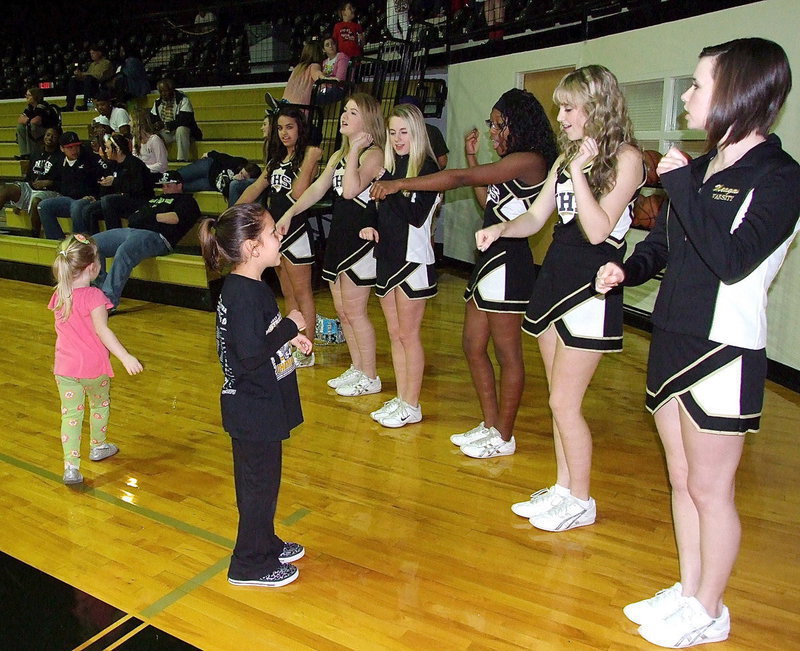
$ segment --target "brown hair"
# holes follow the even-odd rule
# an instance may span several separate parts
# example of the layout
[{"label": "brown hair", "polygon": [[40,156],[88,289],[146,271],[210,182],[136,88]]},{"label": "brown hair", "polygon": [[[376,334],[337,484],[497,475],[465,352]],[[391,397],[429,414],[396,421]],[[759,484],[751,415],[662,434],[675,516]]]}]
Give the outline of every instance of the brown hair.
[{"label": "brown hair", "polygon": [[261,204],[237,204],[229,208],[216,218],[208,218],[202,221],[199,228],[199,236],[202,254],[208,268],[215,271],[220,271],[225,267],[231,265],[235,267],[245,261],[242,255],[242,246],[247,241],[256,240],[268,223],[264,217],[272,218],[270,214]]},{"label": "brown hair", "polygon": [[44,94],[43,90],[38,87],[34,86],[28,88],[27,91],[33,97],[37,104],[43,103],[44,98]]},{"label": "brown hair", "polygon": [[131,123],[130,125],[133,138],[133,142],[134,152],[137,157],[141,155],[141,146],[148,141],[151,136],[157,134],[152,122],[152,113],[146,108],[138,108],[131,112]]},{"label": "brown hair", "polygon": [[57,318],[65,321],[69,318],[72,306],[73,281],[88,267],[99,259],[98,249],[96,244],[90,236],[79,234],[72,234],[65,239],[58,245],[58,252],[52,266],[53,275],[56,281],[55,291],[57,299],[53,310]]},{"label": "brown hair", "polygon": [[787,57],[781,46],[769,40],[758,38],[742,38],[702,49],[700,57],[714,57],[713,75],[714,85],[710,107],[706,125],[708,150],[715,147],[725,138],[724,144],[729,145],[740,141],[753,132],[766,137],[792,87],[791,71]]}]

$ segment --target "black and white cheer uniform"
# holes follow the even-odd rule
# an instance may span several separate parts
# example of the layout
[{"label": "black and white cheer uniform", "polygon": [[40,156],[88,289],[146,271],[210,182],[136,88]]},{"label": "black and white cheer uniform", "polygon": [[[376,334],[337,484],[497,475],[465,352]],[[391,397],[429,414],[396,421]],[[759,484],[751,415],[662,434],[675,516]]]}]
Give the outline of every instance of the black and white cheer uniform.
[{"label": "black and white cheer uniform", "polygon": [[[431,225],[433,216],[442,196],[436,192],[412,192],[388,195],[377,207],[377,218],[374,224],[379,234],[379,240],[375,247],[375,256],[377,260],[377,271],[376,294],[381,298],[397,287],[410,299],[426,299],[436,295],[437,288],[433,249],[431,243]],[[407,177],[409,156],[397,156],[395,173],[386,172],[381,179],[390,180]],[[427,159],[419,173],[419,177],[436,172],[439,168],[433,160]]]},{"label": "black and white cheer uniform", "polygon": [[647,407],[653,413],[671,399],[676,398],[701,432],[739,434],[759,430],[766,370],[766,317],[767,291],[778,270],[797,231],[800,211],[800,166],[782,150],[778,136],[771,135],[731,166],[702,181],[716,150],[660,177],[671,201],[663,207],[653,230],[625,263],[625,285],[640,285],[666,267],[652,317],[654,328],[648,364]]},{"label": "black and white cheer uniform", "polygon": [[[307,219],[295,217],[292,221],[289,230],[281,242],[280,252],[287,260],[296,265],[308,265],[314,263],[314,252],[311,231]],[[292,161],[282,161],[271,173],[270,180],[269,209],[276,223],[295,202],[291,195],[293,182],[297,177],[297,171],[292,170]]]},{"label": "black and white cheer uniform", "polygon": [[600,244],[592,244],[587,240],[579,222],[573,182],[567,168],[558,173],[555,192],[558,220],[554,228],[553,239],[541,266],[522,327],[526,333],[538,337],[552,325],[566,347],[601,352],[618,352],[622,350],[623,307],[621,288],[615,289],[605,295],[598,295],[594,288],[594,281],[598,268],[610,260],[621,263],[626,249],[625,236],[632,222],[633,202],[638,194],[638,189],[623,211],[609,236]]},{"label": "black and white cheer uniform", "polygon": [[367,213],[368,206],[372,201],[369,196],[371,184],[356,197],[352,199],[343,198],[343,182],[346,163],[343,157],[336,165],[333,175],[332,186],[335,194],[331,226],[326,245],[322,276],[326,281],[335,282],[340,273],[345,273],[357,286],[374,286],[376,281],[376,262],[374,254],[374,242],[361,239],[359,233],[363,228],[371,225],[371,219]]},{"label": "black and white cheer uniform", "polygon": [[[491,244],[487,250],[480,253],[464,293],[464,301],[473,300],[480,311],[524,314],[534,286],[535,267],[527,238],[501,237]],[[545,182],[531,186],[518,179],[502,183],[489,185],[487,191],[487,199],[484,215],[483,228],[496,224],[514,220],[531,206]]]}]

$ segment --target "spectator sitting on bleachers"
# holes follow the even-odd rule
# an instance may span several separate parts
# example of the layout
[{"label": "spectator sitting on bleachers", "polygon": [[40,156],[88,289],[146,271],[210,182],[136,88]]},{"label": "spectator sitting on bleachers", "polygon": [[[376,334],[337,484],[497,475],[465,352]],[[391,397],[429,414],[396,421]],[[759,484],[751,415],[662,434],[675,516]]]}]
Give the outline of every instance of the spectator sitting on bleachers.
[{"label": "spectator sitting on bleachers", "polygon": [[[113,106],[111,94],[107,91],[100,91],[94,95],[94,105],[99,116],[107,119],[111,128],[113,133],[119,133],[125,137],[129,137],[131,133],[130,122],[130,116],[125,108]],[[98,120],[95,117],[94,121]]]},{"label": "spectator sitting on bleachers", "polygon": [[[323,49],[326,56],[322,64],[322,79],[336,80],[343,83],[346,79],[348,66],[350,59],[347,55],[338,51],[336,40],[331,36],[325,36],[323,43]],[[339,85],[323,84],[318,87],[315,98],[315,103],[321,105],[331,104],[339,100],[344,96],[345,90]]]},{"label": "spectator sitting on bleachers", "polygon": [[229,196],[229,188],[232,181],[238,180],[255,179],[261,174],[261,169],[257,164],[248,162],[245,158],[230,155],[212,150],[206,154],[199,160],[179,170],[183,179],[183,188],[185,192],[212,191],[219,191],[227,200]]},{"label": "spectator sitting on bleachers", "polygon": [[138,108],[132,113],[131,126],[133,138],[133,152],[135,156],[143,161],[152,173],[162,174],[167,171],[168,163],[166,145],[156,131],[151,120],[151,114],[147,108]]},{"label": "spectator sitting on bleachers", "polygon": [[343,53],[351,58],[361,56],[363,51],[364,37],[363,28],[355,21],[356,15],[356,9],[354,4],[347,0],[340,5],[338,12],[340,16],[341,20],[334,25],[333,32],[333,37],[337,44],[338,51]]},{"label": "spectator sitting on bleachers", "polygon": [[55,180],[56,171],[64,156],[59,147],[59,139],[62,133],[59,126],[47,128],[43,137],[43,150],[34,156],[28,168],[24,181],[0,184],[0,206],[11,203],[16,212],[23,211],[28,213],[31,217],[32,237],[38,237],[40,233],[41,223],[38,212],[38,204],[45,199],[58,196],[57,187]]},{"label": "spectator sitting on bleachers", "polygon": [[60,127],[60,116],[57,108],[45,101],[43,91],[37,87],[27,88],[25,99],[27,104],[23,112],[18,118],[16,130],[16,138],[20,154],[14,158],[21,160],[26,160],[42,149],[42,139],[48,127]]},{"label": "spectator sitting on bleachers", "polygon": [[310,104],[312,89],[315,81],[323,77],[322,64],[324,53],[319,40],[311,40],[304,45],[299,61],[295,66],[286,84],[281,102],[285,103],[305,105]]},{"label": "spectator sitting on bleachers", "polygon": [[[190,194],[183,194],[183,183],[180,173],[176,171],[167,171],[161,178],[162,194],[151,199],[128,217],[128,227],[104,231],[93,236],[100,254],[101,269],[97,282],[108,299],[116,308],[119,304],[122,291],[133,269],[145,259],[169,254],[200,217],[200,210],[196,201]],[[111,268],[106,274],[106,260],[109,256],[114,258]]]},{"label": "spectator sitting on bleachers", "polygon": [[[272,123],[274,117],[274,113],[268,113],[265,117],[261,125],[263,159],[266,166],[271,158],[270,148]],[[230,183],[229,187],[228,202],[229,206],[235,205],[244,191],[260,177],[254,176],[252,178],[242,179],[233,179]],[[260,197],[257,197],[258,201],[260,201]]]},{"label": "spectator sitting on bleachers", "polygon": [[92,150],[99,155],[104,156],[103,144],[105,141],[105,136],[113,133],[109,120],[104,116],[97,116],[88,126],[87,130],[90,144]]},{"label": "spectator sitting on bleachers", "polygon": [[114,71],[111,62],[106,58],[104,48],[98,45],[90,45],[89,50],[91,62],[85,71],[80,69],[80,65],[76,62],[74,74],[68,81],[66,93],[66,103],[62,111],[74,111],[76,97],[81,91],[83,94],[83,104],[78,106],[76,110],[87,110],[87,103],[104,83],[112,78]]},{"label": "spectator sitting on bleachers", "polygon": [[73,219],[73,232],[82,232],[80,221],[83,209],[88,204],[96,200],[99,178],[108,174],[108,169],[99,156],[88,148],[83,148],[78,134],[73,131],[63,133],[60,139],[60,148],[64,157],[55,169],[54,181],[59,190],[61,196],[45,199],[39,203],[39,214],[46,238],[57,240],[63,239],[64,233],[58,221],[58,217]]},{"label": "spectator sitting on bleachers", "polygon": [[206,7],[198,6],[198,11],[194,19],[194,26],[195,24],[197,34],[203,34],[212,32],[216,28],[217,20],[216,15]]},{"label": "spectator sitting on bleachers", "polygon": [[119,59],[120,63],[109,85],[119,98],[125,100],[135,98],[145,97],[150,91],[151,87],[144,64],[138,51],[124,45],[119,48]]},{"label": "spectator sitting on bleachers", "polygon": [[99,186],[108,190],[98,200],[85,206],[80,217],[80,231],[73,220],[74,231],[92,234],[99,232],[99,221],[104,220],[106,230],[120,228],[124,219],[144,205],[154,195],[153,188],[154,181],[147,166],[139,159],[131,154],[129,140],[117,132],[105,138],[105,151],[112,171],[98,181]]},{"label": "spectator sitting on bleachers", "polygon": [[191,141],[202,140],[203,135],[197,124],[191,102],[185,94],[175,89],[174,83],[171,79],[165,78],[158,82],[157,87],[159,95],[150,112],[155,116],[154,126],[159,132],[167,145],[177,141],[177,161],[182,162],[188,162],[191,158]]}]

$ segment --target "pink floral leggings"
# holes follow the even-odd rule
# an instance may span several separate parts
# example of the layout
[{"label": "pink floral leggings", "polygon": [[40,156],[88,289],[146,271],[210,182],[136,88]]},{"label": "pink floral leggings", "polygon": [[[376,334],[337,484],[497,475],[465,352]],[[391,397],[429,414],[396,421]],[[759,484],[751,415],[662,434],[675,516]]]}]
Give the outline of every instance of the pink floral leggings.
[{"label": "pink floral leggings", "polygon": [[75,378],[56,375],[55,378],[61,400],[61,438],[63,449],[65,466],[80,467],[80,450],[82,426],[85,408],[85,401],[88,394],[91,415],[90,422],[91,448],[106,442],[110,405],[110,379],[106,374],[95,378]]}]

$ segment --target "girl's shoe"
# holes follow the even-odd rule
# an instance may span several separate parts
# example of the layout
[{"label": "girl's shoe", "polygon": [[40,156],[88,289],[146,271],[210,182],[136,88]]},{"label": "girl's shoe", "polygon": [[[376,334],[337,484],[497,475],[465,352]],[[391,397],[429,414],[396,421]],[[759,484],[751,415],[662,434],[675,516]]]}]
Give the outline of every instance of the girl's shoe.
[{"label": "girl's shoe", "polygon": [[401,400],[397,409],[377,420],[382,426],[390,428],[399,428],[406,425],[420,422],[422,418],[421,406],[413,407]]},{"label": "girl's shoe", "polygon": [[64,471],[63,476],[63,483],[66,485],[70,485],[79,484],[83,482],[83,477],[78,468],[71,466],[67,466]]},{"label": "girl's shoe", "polygon": [[340,375],[327,381],[328,386],[335,389],[354,380],[361,375],[361,371],[357,370],[352,364],[349,368]]},{"label": "girl's shoe", "polygon": [[395,397],[390,400],[383,403],[383,406],[376,410],[370,413],[370,417],[374,420],[379,422],[381,418],[386,417],[398,408],[402,402],[399,397]]},{"label": "girl's shoe", "polygon": [[100,461],[116,454],[119,452],[119,448],[115,444],[107,442],[92,448],[89,453],[90,460],[95,461]]}]

